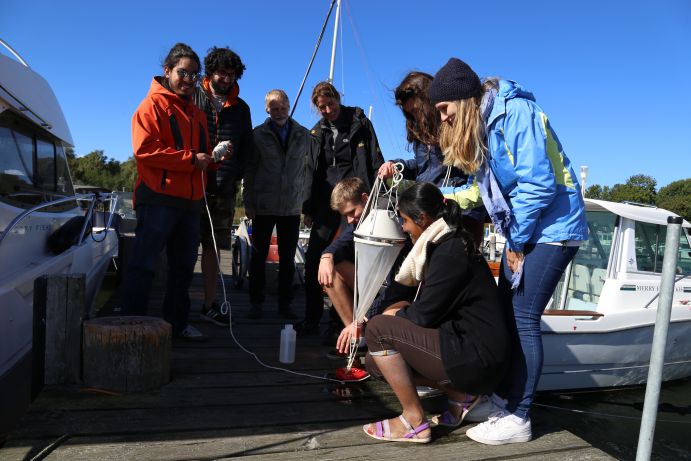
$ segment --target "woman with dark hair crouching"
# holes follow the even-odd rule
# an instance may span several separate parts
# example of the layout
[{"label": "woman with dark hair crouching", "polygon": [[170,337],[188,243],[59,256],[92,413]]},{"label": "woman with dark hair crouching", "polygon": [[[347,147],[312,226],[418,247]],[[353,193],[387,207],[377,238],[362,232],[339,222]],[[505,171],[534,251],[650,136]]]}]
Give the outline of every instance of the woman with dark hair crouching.
[{"label": "woman with dark hair crouching", "polygon": [[404,408],[400,417],[365,425],[363,429],[367,435],[380,440],[426,443],[431,441],[431,430],[416,390],[416,384],[438,388],[447,394],[450,406],[437,420],[439,425],[458,427],[481,395],[491,392],[502,377],[507,354],[508,334],[507,319],[499,303],[496,284],[486,262],[476,253],[472,238],[463,230],[461,209],[455,201],[444,198],[439,189],[430,183],[417,183],[400,194],[398,208],[404,230],[413,240],[414,246],[396,275],[396,281],[405,285],[418,287],[417,296],[410,302],[401,302],[389,307],[382,315],[373,317],[367,324],[366,339],[369,350],[366,362],[368,370],[372,375],[385,378]]}]

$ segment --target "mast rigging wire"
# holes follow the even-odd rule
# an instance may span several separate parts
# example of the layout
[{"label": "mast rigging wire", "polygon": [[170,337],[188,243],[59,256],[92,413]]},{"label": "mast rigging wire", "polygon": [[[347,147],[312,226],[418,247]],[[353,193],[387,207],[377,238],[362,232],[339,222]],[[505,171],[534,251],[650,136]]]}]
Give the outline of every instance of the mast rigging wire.
[{"label": "mast rigging wire", "polygon": [[294,100],[292,109],[290,114],[290,118],[292,118],[305,84],[307,78],[311,69],[322,40],[327,25],[332,11],[335,4],[337,0],[332,0],[330,7],[323,25],[314,50],[307,69],[301,83],[297,94]]}]

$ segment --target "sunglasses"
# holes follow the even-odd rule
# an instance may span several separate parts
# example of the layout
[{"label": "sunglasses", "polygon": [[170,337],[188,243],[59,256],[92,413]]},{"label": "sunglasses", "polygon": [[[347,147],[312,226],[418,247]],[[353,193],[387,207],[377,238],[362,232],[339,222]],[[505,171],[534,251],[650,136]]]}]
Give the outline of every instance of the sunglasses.
[{"label": "sunglasses", "polygon": [[230,73],[222,71],[217,71],[213,73],[220,79],[225,80],[235,80],[235,76],[236,76],[235,72]]},{"label": "sunglasses", "polygon": [[411,97],[416,94],[416,90],[413,88],[408,88],[404,89],[397,89],[395,93],[396,105],[402,105]]},{"label": "sunglasses", "polygon": [[188,78],[193,82],[197,81],[200,75],[199,73],[190,73],[183,69],[177,69],[176,71],[178,76],[182,79],[186,79]]}]

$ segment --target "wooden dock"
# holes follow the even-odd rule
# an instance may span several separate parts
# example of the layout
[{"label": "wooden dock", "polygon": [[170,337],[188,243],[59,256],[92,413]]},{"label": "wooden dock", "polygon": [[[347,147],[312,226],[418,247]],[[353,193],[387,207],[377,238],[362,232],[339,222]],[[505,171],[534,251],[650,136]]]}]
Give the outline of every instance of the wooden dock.
[{"label": "wooden dock", "polygon": [[[275,314],[275,298],[269,297],[265,306],[265,318],[258,320],[243,319],[249,308],[247,291],[233,288],[230,277],[226,276],[226,288],[231,305],[234,325],[231,331],[197,319],[201,302],[201,274],[196,273],[192,290],[192,323],[210,337],[208,342],[198,344],[174,339],[171,366],[172,381],[157,391],[124,395],[80,386],[51,386],[43,390],[0,451],[0,459],[7,461],[52,460],[218,460],[242,457],[259,460],[332,460],[421,459],[442,460],[446,459],[485,460],[516,459],[547,460],[589,460],[614,459],[578,437],[559,428],[547,414],[536,408],[533,415],[534,440],[528,443],[488,447],[465,437],[466,424],[458,429],[434,428],[434,441],[427,445],[379,442],[366,436],[361,429],[363,424],[399,414],[401,408],[386,383],[371,380],[346,387],[304,375],[324,376],[343,364],[325,357],[329,347],[323,346],[319,337],[298,338],[295,363],[286,367],[295,374],[269,367],[283,367],[278,361],[279,331],[286,322]],[[430,413],[439,412],[443,405],[442,397],[424,398],[425,407]],[[294,306],[297,313],[302,314],[303,299],[302,290],[297,290]],[[151,314],[155,313],[163,294],[157,291],[152,297]],[[223,256],[224,271],[229,272],[229,255],[226,251]],[[245,348],[255,354],[256,358],[238,346],[233,337]]]}]

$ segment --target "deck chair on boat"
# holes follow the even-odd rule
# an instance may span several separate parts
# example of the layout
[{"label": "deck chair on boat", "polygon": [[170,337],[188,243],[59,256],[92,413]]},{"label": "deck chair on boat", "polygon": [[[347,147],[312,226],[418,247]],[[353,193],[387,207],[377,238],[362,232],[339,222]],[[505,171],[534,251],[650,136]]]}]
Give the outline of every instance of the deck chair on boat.
[{"label": "deck chair on boat", "polygon": [[587,302],[591,302],[591,277],[589,268],[587,266],[580,264],[574,264],[572,270],[571,278],[569,284],[569,291],[573,291],[573,297]]}]

